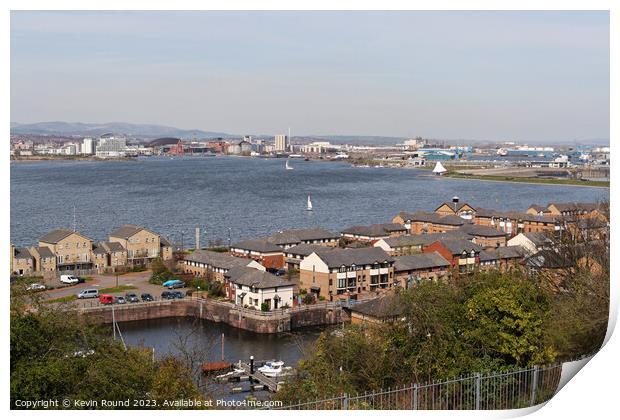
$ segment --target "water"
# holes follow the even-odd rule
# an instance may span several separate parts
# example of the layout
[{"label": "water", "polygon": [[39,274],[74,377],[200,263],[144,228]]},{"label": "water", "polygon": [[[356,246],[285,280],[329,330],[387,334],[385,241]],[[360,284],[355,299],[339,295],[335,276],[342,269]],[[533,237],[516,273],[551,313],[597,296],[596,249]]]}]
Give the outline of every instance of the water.
[{"label": "water", "polygon": [[[11,164],[11,241],[18,246],[34,245],[39,237],[57,227],[73,227],[73,205],[75,209],[77,229],[95,240],[104,240],[113,229],[125,223],[140,224],[162,234],[175,243],[193,246],[195,226],[203,229],[202,243],[228,242],[229,228],[232,241],[267,235],[282,229],[318,226],[337,231],[352,225],[387,222],[400,211],[431,210],[454,195],[477,206],[502,210],[525,209],[532,203],[546,203],[550,201],[593,201],[609,197],[609,189],[547,185],[533,185],[431,177],[429,171],[413,169],[369,168],[356,168],[344,162],[334,162],[291,160],[294,170],[285,170],[285,159],[266,159],[231,157],[186,157],[182,158],[146,158],[135,161],[48,161]],[[311,195],[314,212],[305,212],[307,195]]]}]

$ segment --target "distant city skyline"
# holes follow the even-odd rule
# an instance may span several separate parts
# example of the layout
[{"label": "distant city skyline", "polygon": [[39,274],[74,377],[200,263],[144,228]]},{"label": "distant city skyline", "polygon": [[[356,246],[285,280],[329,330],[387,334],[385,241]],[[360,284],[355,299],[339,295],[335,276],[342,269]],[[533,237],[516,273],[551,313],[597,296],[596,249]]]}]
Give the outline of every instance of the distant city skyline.
[{"label": "distant city skyline", "polygon": [[176,12],[43,12],[11,11],[11,120],[20,123],[55,121],[99,123],[118,121],[240,134],[261,133],[283,134],[291,126],[293,136],[348,135],[546,142],[609,138],[609,13],[604,11],[544,12]]}]

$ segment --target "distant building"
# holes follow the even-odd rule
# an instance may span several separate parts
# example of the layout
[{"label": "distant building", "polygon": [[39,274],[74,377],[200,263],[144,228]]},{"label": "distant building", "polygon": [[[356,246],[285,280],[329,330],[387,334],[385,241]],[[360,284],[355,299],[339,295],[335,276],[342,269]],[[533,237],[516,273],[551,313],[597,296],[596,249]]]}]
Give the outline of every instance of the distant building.
[{"label": "distant building", "polygon": [[87,155],[91,155],[95,153],[95,149],[94,142],[92,138],[84,138],[82,144],[82,148],[81,153]]},{"label": "distant building", "polygon": [[126,155],[126,150],[127,146],[125,137],[112,135],[113,134],[103,134],[99,139],[96,148],[96,155],[99,157],[122,157]]},{"label": "distant building", "polygon": [[275,136],[275,151],[288,151],[289,149],[289,137],[283,134],[280,134]]},{"label": "distant building", "polygon": [[294,283],[284,278],[276,276],[266,271],[244,266],[236,266],[227,271],[225,275],[226,283],[230,285],[232,295],[231,300],[237,305],[250,307],[259,310],[263,309],[263,305],[269,310],[273,310],[285,307],[292,307],[294,303],[293,300],[293,289]]}]

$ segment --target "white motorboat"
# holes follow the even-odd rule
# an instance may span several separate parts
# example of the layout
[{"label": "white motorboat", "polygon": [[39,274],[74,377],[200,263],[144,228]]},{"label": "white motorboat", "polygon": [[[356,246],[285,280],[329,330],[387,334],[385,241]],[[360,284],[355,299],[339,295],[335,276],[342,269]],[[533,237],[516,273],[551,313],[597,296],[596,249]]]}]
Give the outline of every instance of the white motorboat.
[{"label": "white motorboat", "polygon": [[268,361],[261,367],[257,369],[261,373],[268,377],[274,377],[282,374],[283,367],[285,362],[279,361]]}]

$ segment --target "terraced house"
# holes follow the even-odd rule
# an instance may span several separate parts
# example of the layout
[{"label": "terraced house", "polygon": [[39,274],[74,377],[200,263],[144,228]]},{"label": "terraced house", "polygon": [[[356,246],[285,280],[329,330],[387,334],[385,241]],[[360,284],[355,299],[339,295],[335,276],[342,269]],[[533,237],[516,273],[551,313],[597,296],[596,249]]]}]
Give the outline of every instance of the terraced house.
[{"label": "terraced house", "polygon": [[109,242],[117,242],[127,251],[127,261],[129,265],[148,265],[154,259],[160,257],[168,261],[172,256],[172,250],[170,244],[165,239],[163,242],[160,235],[140,226],[128,224],[121,227],[112,232],[109,236]]},{"label": "terraced house", "polygon": [[395,284],[394,271],[394,258],[378,247],[369,247],[357,249],[337,249],[314,252],[300,262],[300,289],[304,289],[311,293],[329,300],[367,294],[393,288]]},{"label": "terraced house", "polygon": [[452,202],[445,202],[440,205],[436,208],[434,212],[439,214],[443,216],[451,215],[455,215],[467,220],[473,220],[476,212],[475,208],[467,203],[461,203],[458,197],[453,197]]},{"label": "terraced house", "polygon": [[110,270],[114,271],[118,268],[128,266],[127,250],[118,242],[100,242],[93,248],[93,257],[95,265],[95,269],[100,273],[102,273]]},{"label": "terraced house", "polygon": [[468,222],[462,217],[454,215],[443,215],[431,212],[415,211],[417,212],[401,212],[392,219],[394,223],[402,224],[412,235],[427,233],[441,233],[459,228]]},{"label": "terraced house", "polygon": [[475,224],[492,227],[504,232],[509,238],[523,232],[554,232],[562,229],[561,223],[554,217],[537,215],[512,211],[499,211],[491,209],[476,208]]},{"label": "terraced house", "polygon": [[248,240],[233,244],[230,250],[231,255],[243,258],[249,258],[259,263],[266,268],[279,269],[284,268],[284,256],[283,249],[277,245],[265,239],[260,239],[256,240]]},{"label": "terraced house", "polygon": [[266,238],[267,241],[279,246],[283,249],[302,244],[311,244],[334,247],[338,246],[339,235],[320,228],[311,228],[309,229],[300,229],[280,231]]},{"label": "terraced house", "polygon": [[419,254],[395,257],[395,266],[394,270],[396,279],[398,283],[403,289],[407,289],[425,281],[436,281],[449,273],[451,265],[450,262],[437,252],[431,252]]},{"label": "terraced house", "polygon": [[434,242],[423,249],[425,253],[437,252],[448,261],[456,273],[468,273],[472,272],[479,267],[480,259],[480,254],[482,247],[470,241],[462,239],[445,239]]},{"label": "terraced house", "polygon": [[461,230],[450,230],[443,233],[436,233],[409,235],[405,235],[392,238],[382,239],[374,243],[374,247],[379,247],[390,254],[392,256],[411,255],[413,254],[422,253],[424,247],[435,241],[442,239],[458,238],[470,240],[474,237]]}]

